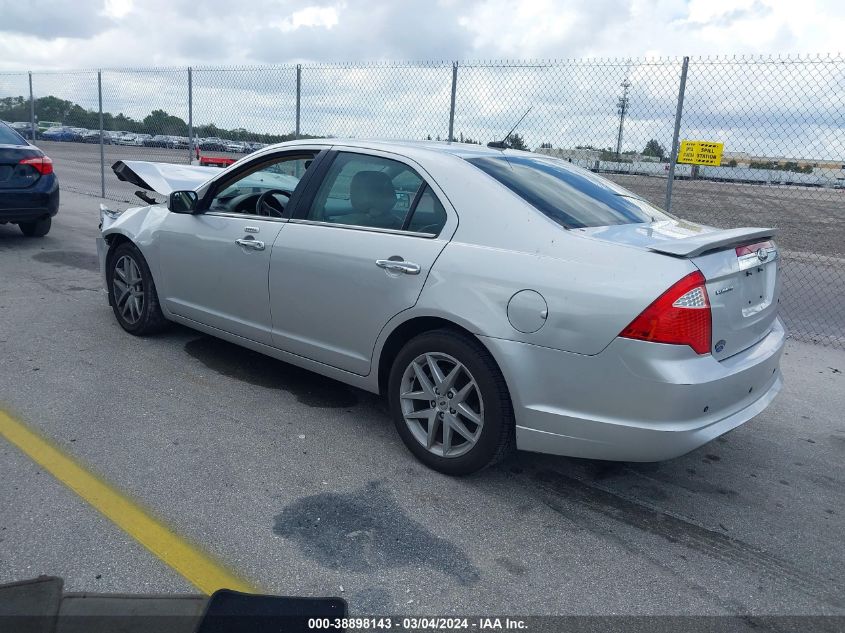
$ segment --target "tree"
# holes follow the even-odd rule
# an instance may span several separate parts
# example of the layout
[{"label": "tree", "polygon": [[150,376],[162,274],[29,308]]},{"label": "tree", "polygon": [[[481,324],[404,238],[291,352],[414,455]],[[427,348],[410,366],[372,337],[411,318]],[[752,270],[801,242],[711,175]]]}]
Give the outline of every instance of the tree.
[{"label": "tree", "polygon": [[541,142],[540,148],[546,149],[550,149],[552,148],[552,144],[548,142],[543,142],[542,144]]},{"label": "tree", "polygon": [[518,133],[513,133],[506,139],[505,144],[508,148],[519,150],[527,150],[529,149],[524,140]]},{"label": "tree", "polygon": [[650,139],[647,143],[642,153],[645,156],[652,156],[657,158],[662,161],[666,155],[666,151],[664,147],[655,139]]},{"label": "tree", "polygon": [[187,134],[187,125],[185,121],[178,117],[169,114],[163,110],[154,110],[144,118],[143,122],[146,129],[155,131],[151,133],[170,135],[179,135],[183,136]]}]

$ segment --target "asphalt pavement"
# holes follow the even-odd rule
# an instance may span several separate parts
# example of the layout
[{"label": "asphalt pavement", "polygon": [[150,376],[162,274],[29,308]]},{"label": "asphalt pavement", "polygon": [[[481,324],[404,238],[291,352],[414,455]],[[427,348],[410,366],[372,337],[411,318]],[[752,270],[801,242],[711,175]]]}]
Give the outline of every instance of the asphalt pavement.
[{"label": "asphalt pavement", "polygon": [[[752,422],[681,458],[655,464],[613,463],[523,454],[470,478],[450,478],[425,469],[403,447],[379,398],[182,327],[151,338],[133,338],[117,326],[100,285],[94,244],[98,199],[63,191],[62,207],[47,238],[27,239],[13,226],[0,226],[0,405],[257,587],[278,594],[344,596],[354,613],[487,614],[845,614],[845,352],[790,340],[782,364],[786,387],[770,408]],[[65,578],[67,591],[190,592],[185,580],[0,438],[0,583],[54,573]]]}]

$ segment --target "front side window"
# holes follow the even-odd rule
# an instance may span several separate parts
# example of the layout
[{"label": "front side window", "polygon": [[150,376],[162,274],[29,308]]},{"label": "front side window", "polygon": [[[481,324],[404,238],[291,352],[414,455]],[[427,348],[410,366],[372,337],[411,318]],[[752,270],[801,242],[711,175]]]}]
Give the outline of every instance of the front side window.
[{"label": "front side window", "polygon": [[590,172],[555,159],[542,157],[502,156],[467,158],[469,162],[488,174],[553,220],[567,228],[578,228],[649,222],[671,219],[666,213],[635,194],[613,183]]},{"label": "front side window", "polygon": [[271,217],[282,217],[289,201],[301,179],[314,160],[315,152],[308,152],[303,154],[291,155],[258,164],[255,168],[239,174],[234,180],[223,183],[223,188],[216,192],[208,207],[208,212],[219,212],[238,213]]},{"label": "front side window", "polygon": [[352,153],[340,153],[333,162],[315,196],[307,216],[308,220],[356,226],[400,230],[404,228],[405,221],[423,181],[415,171],[403,163],[379,157]]}]

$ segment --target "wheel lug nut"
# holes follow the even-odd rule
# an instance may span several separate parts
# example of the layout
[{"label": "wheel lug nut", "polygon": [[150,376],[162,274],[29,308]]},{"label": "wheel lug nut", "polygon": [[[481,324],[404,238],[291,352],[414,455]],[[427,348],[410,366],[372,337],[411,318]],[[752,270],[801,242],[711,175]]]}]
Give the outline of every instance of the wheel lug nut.
[{"label": "wheel lug nut", "polygon": [[430,401],[430,405],[432,408],[436,406],[436,402],[434,401]]},{"label": "wheel lug nut", "polygon": [[456,410],[454,409],[450,409],[450,414],[454,415],[456,414]]},{"label": "wheel lug nut", "polygon": [[438,395],[440,394],[440,392],[438,388],[435,388],[434,391],[435,394]]},{"label": "wheel lug nut", "polygon": [[444,414],[445,413],[441,412],[438,414],[440,419],[444,418]]}]

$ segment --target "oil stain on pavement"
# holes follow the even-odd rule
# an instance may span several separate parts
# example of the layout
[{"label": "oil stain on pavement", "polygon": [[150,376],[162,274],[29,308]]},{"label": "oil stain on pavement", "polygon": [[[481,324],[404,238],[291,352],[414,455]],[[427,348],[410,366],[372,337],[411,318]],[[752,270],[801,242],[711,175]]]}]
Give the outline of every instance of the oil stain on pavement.
[{"label": "oil stain on pavement", "polygon": [[69,251],[44,251],[35,254],[31,257],[37,261],[64,267],[71,267],[84,270],[95,271],[99,271],[99,263],[96,253]]},{"label": "oil stain on pavement", "polygon": [[359,403],[359,392],[341,383],[225,341],[208,336],[202,336],[186,343],[184,347],[188,354],[219,374],[261,387],[285,390],[296,396],[298,401],[308,406],[322,408],[349,408]]},{"label": "oil stain on pavement", "polygon": [[274,532],[298,545],[304,555],[331,569],[361,573],[370,573],[389,568],[426,566],[453,577],[462,585],[471,585],[479,582],[480,574],[465,553],[452,543],[433,534],[422,525],[406,515],[388,490],[379,482],[370,482],[362,489],[346,493],[323,493],[296,500],[275,517]]}]

